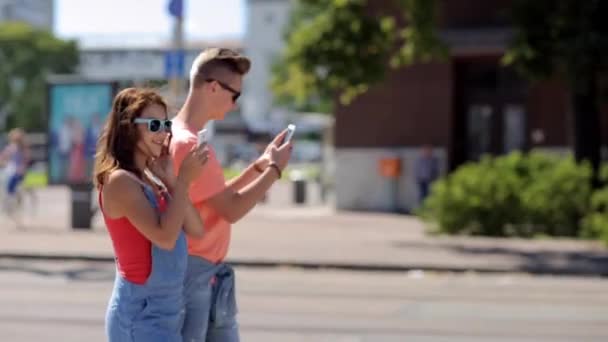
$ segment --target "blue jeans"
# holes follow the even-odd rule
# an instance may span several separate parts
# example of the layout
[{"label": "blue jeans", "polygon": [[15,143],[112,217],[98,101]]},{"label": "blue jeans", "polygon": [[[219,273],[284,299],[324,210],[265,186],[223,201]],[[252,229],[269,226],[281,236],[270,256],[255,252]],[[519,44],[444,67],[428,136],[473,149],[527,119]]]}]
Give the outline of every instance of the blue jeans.
[{"label": "blue jeans", "polygon": [[430,186],[430,184],[432,182],[427,181],[418,181],[419,198],[419,202],[421,205],[429,194]]},{"label": "blue jeans", "polygon": [[237,313],[234,282],[234,272],[231,267],[226,264],[220,264],[216,265],[204,259],[194,256],[189,256],[184,289],[185,311],[184,323],[182,328],[183,342],[239,342],[238,324],[236,318]]}]

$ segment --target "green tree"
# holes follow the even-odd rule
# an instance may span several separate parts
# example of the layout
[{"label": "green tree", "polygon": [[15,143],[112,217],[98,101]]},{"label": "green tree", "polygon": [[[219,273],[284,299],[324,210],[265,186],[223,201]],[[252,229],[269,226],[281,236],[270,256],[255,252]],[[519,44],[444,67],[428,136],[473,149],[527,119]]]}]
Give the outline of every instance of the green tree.
[{"label": "green tree", "polygon": [[5,119],[7,128],[19,126],[31,130],[40,131],[45,129],[44,104],[46,93],[46,77],[50,74],[68,74],[74,72],[79,63],[77,44],[73,41],[66,41],[56,38],[50,32],[34,28],[24,23],[9,22],[0,24],[0,119]]},{"label": "green tree", "polygon": [[504,63],[513,65],[523,74],[532,79],[543,79],[557,74],[567,81],[571,92],[571,98],[574,128],[574,150],[577,161],[589,160],[597,174],[600,162],[601,135],[600,128],[600,109],[601,79],[607,75],[608,59],[608,2],[597,0],[537,0],[533,1],[517,0],[512,7],[512,16],[515,34],[512,44],[503,58]]},{"label": "green tree", "polygon": [[336,99],[345,104],[349,103],[357,96],[363,93],[373,84],[383,80],[388,69],[447,56],[447,49],[435,35],[435,2],[424,0],[393,0],[388,8],[373,8],[377,3],[364,0],[298,0],[295,5],[286,33],[286,47],[273,69],[273,76],[271,85],[279,103],[290,104],[298,108],[315,109],[329,113]]}]

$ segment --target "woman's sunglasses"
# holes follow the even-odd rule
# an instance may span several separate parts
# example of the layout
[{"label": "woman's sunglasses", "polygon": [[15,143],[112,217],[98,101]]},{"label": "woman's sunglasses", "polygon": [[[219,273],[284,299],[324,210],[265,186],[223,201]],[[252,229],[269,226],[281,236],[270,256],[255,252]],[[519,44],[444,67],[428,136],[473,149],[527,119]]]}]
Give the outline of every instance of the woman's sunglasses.
[{"label": "woman's sunglasses", "polygon": [[169,120],[163,120],[151,118],[135,118],[133,122],[137,124],[147,124],[148,129],[149,131],[154,133],[158,132],[162,129],[167,132],[171,132],[172,124],[173,123]]},{"label": "woman's sunglasses", "polygon": [[216,79],[211,78],[206,80],[208,82],[216,82],[224,89],[232,93],[232,99],[235,104],[241,94],[241,92],[234,89],[230,86],[223,82]]}]

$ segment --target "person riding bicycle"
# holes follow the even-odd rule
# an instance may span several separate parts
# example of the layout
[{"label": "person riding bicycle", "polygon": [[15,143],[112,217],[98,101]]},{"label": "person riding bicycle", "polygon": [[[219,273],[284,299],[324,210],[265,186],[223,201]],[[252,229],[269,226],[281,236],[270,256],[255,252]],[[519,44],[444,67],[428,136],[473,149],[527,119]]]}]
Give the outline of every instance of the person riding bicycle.
[{"label": "person riding bicycle", "polygon": [[10,197],[15,196],[18,186],[22,183],[26,173],[30,166],[30,151],[26,141],[25,131],[19,127],[11,130],[8,134],[9,143],[0,154],[0,164],[6,165],[5,170],[7,177],[6,192]]}]

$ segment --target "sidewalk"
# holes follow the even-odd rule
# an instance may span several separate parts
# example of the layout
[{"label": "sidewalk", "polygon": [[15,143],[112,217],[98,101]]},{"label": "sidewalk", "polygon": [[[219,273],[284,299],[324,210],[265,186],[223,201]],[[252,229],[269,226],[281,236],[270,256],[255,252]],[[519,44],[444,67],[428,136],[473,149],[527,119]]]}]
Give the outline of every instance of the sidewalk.
[{"label": "sidewalk", "polygon": [[[367,270],[404,270],[499,272],[525,272],[537,274],[582,275],[608,275],[608,251],[598,243],[572,240],[535,240],[452,237],[430,237],[425,235],[423,225],[413,217],[387,214],[340,212],[319,205],[297,208],[289,205],[283,189],[283,193],[270,196],[281,200],[258,206],[250,215],[235,225],[228,261],[240,265],[313,267],[326,268],[343,268]],[[94,219],[94,228],[89,231],[76,231],[68,228],[68,192],[60,188],[50,188],[39,192],[40,203],[45,203],[28,221],[25,230],[17,230],[5,219],[0,220],[0,257],[78,259],[112,261],[113,256],[109,239],[99,217]]]}]

